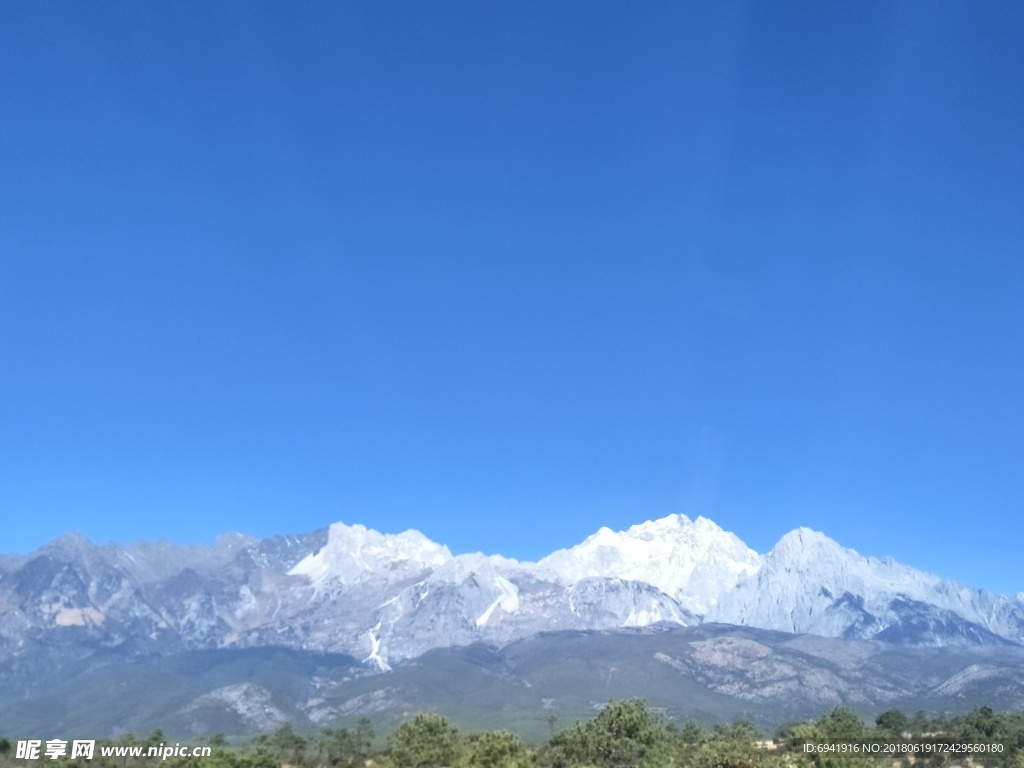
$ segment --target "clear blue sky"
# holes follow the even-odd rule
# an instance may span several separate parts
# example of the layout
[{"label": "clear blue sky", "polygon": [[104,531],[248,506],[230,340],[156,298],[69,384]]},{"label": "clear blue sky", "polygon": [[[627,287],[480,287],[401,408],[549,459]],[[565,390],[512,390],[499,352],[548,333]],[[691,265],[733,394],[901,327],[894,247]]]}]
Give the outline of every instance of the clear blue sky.
[{"label": "clear blue sky", "polygon": [[413,526],[457,552],[483,550],[531,560],[607,525],[616,528],[675,512],[708,516],[761,552],[799,524],[819,529],[848,546],[1007,593],[1024,589],[1024,13],[1020,2],[717,3],[533,2],[275,3],[245,2],[97,3],[4,2],[0,7],[0,515],[3,551],[26,552],[73,528],[100,542],[158,538],[206,543],[228,529],[260,535],[311,530],[342,519],[393,533]]}]

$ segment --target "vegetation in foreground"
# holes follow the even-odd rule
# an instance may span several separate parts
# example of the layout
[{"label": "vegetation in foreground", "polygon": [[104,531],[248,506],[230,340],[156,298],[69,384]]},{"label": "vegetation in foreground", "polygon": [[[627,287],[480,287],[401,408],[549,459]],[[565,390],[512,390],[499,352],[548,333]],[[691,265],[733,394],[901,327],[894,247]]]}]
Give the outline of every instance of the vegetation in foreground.
[{"label": "vegetation in foreground", "polygon": [[[691,721],[680,726],[666,721],[639,699],[610,702],[595,718],[554,733],[555,719],[551,718],[552,736],[544,745],[527,745],[515,734],[500,730],[463,735],[454,724],[440,714],[424,713],[407,720],[381,741],[377,741],[369,720],[362,720],[353,728],[326,728],[310,734],[296,733],[290,725],[232,746],[221,734],[194,744],[211,746],[210,756],[161,758],[132,755],[132,747],[146,749],[166,743],[159,729],[140,739],[129,733],[116,740],[97,742],[94,758],[19,759],[13,740],[0,738],[0,767],[40,768],[44,764],[59,768],[142,768],[160,763],[168,768],[468,768],[872,768],[879,765],[888,768],[1024,768],[1024,712],[998,713],[985,706],[960,716],[930,718],[922,711],[910,717],[898,710],[882,712],[868,725],[850,708],[833,708],[816,720],[786,725],[768,738],[746,720],[707,728]],[[939,745],[1000,745],[999,752],[951,752]],[[865,744],[877,744],[875,755],[856,752]],[[108,755],[101,754],[103,747],[116,750]]]}]

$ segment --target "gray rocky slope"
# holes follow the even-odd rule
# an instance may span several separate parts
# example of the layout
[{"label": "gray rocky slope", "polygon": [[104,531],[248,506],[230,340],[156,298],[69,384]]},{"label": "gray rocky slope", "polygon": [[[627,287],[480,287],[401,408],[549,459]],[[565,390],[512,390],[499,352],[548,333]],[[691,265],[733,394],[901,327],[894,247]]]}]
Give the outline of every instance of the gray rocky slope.
[{"label": "gray rocky slope", "polygon": [[594,631],[543,632],[498,648],[483,644],[432,650],[414,659],[396,662],[388,674],[375,674],[352,657],[278,648],[199,650],[148,658],[115,658],[65,676],[24,698],[0,687],[0,723],[6,736],[110,736],[129,731],[145,734],[158,726],[174,739],[218,732],[235,735],[272,730],[289,721],[299,730],[353,723],[358,717],[370,717],[380,733],[420,711],[442,712],[470,730],[513,728],[535,742],[548,738],[554,717],[559,728],[592,716],[609,699],[640,696],[672,722],[752,719],[767,732],[785,722],[816,717],[832,706],[850,706],[867,715],[888,709],[964,712],[984,704],[1003,711],[1024,709],[1024,647],[1007,645],[910,648],[877,641],[828,638],[709,623],[689,628],[661,622],[650,626]]},{"label": "gray rocky slope", "polygon": [[543,631],[612,629],[666,624],[686,627],[712,622],[833,637],[879,640],[904,647],[1024,645],[1024,599],[968,588],[887,560],[865,557],[808,528],[787,533],[771,551],[761,556],[709,520],[675,515],[618,532],[602,529],[580,544],[531,564],[482,554],[457,555],[413,530],[392,536],[342,522],[312,534],[259,540],[235,534],[222,537],[213,547],[178,547],[167,542],[95,546],[80,536],[66,536],[29,555],[0,557],[0,679],[16,686],[108,651],[136,658],[196,649],[284,646],[299,650],[344,653],[379,671],[433,649],[483,642],[498,647]]}]

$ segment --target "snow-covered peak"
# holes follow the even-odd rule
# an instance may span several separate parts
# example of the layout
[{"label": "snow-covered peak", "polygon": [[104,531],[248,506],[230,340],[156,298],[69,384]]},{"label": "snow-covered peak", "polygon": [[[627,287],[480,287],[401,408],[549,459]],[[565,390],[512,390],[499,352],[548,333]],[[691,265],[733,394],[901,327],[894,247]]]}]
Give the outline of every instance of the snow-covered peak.
[{"label": "snow-covered peak", "polygon": [[349,526],[339,522],[330,526],[326,545],[303,559],[289,571],[289,575],[305,575],[317,586],[326,581],[336,581],[346,584],[353,583],[366,573],[403,573],[438,568],[452,559],[451,553],[446,546],[435,543],[416,530],[408,530],[398,534],[383,534],[359,524]]},{"label": "snow-covered peak", "polygon": [[843,547],[823,533],[804,527],[786,533],[764,558],[764,573],[790,573],[804,581],[811,580],[830,591],[850,591],[856,594],[883,593],[887,596],[903,594],[919,599],[930,596],[940,580],[937,576],[903,565],[890,558],[882,559],[860,555],[856,550]]},{"label": "snow-covered peak", "polygon": [[735,536],[702,517],[693,522],[685,515],[679,514],[635,525],[626,531],[614,532],[605,526],[575,547],[557,551],[539,561],[538,568],[563,584],[572,584],[593,577],[618,578],[651,584],[675,599],[685,608],[696,614],[703,614],[722,591],[733,586],[741,576],[756,572],[760,563],[758,555]]},{"label": "snow-covered peak", "polygon": [[826,558],[847,555],[859,556],[855,551],[842,548],[839,544],[821,532],[805,527],[800,527],[783,535],[775,545],[765,556],[766,561],[781,564],[785,567],[797,569],[807,568],[819,563]]},{"label": "snow-covered peak", "polygon": [[[310,579],[319,599],[333,606],[340,592],[360,594],[380,612],[365,627],[381,626],[362,637],[362,651],[385,658],[400,652],[425,651],[427,639],[444,636],[443,644],[471,642],[482,635],[497,642],[518,636],[516,627],[547,625],[557,615],[574,627],[609,626],[608,621],[632,623],[714,621],[833,636],[873,637],[882,632],[908,632],[915,642],[929,641],[915,629],[924,621],[940,620],[951,627],[948,617],[956,615],[972,625],[964,637],[986,632],[1018,642],[1024,637],[1024,606],[1021,601],[967,588],[885,558],[866,557],[807,527],[786,533],[769,553],[760,556],[734,535],[705,518],[676,514],[616,531],[603,526],[578,545],[554,552],[535,564],[475,553],[453,556],[448,549],[414,530],[389,536],[359,525],[333,524],[325,544],[288,571]],[[397,630],[404,616],[413,617],[407,629]],[[571,614],[559,613],[562,599],[567,601]]]},{"label": "snow-covered peak", "polygon": [[[984,590],[974,590],[902,564],[890,558],[865,557],[853,549],[845,548],[822,533],[806,528],[799,528],[784,535],[763,558],[760,571],[741,580],[737,587],[724,596],[705,619],[796,632],[808,632],[821,635],[873,637],[884,631],[916,633],[927,622],[949,624],[948,616],[956,616],[976,626],[974,630],[987,631],[1019,643],[1024,627],[1024,607],[1019,602]],[[945,642],[941,632],[929,642]]]}]

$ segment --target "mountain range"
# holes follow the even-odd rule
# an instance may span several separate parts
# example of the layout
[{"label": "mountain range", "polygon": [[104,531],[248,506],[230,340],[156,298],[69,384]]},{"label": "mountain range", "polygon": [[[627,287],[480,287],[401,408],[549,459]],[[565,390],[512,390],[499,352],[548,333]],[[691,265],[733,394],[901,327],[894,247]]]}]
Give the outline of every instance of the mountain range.
[{"label": "mountain range", "polygon": [[[808,528],[793,530],[762,556],[708,519],[674,515],[617,532],[603,528],[573,548],[556,551],[534,563],[478,554],[456,555],[414,530],[392,535],[341,522],[314,533],[261,540],[238,534],[223,535],[213,547],[181,547],[165,542],[97,546],[72,533],[26,556],[0,556],[0,706],[39,700],[70,675],[110,674],[110,662],[152,664],[193,652],[245,653],[273,647],[344,660],[344,679],[380,678],[378,689],[411,663],[469,646],[502,650],[556,632],[609,633],[620,638],[644,628],[686,634],[708,625],[870,642],[881,648],[964,649],[965,669],[1002,652],[1001,664],[1019,665],[1024,644],[1024,595],[1006,596],[957,584],[889,560],[863,556]],[[703,663],[680,661],[692,680],[700,679]],[[945,683],[945,678],[918,685],[921,691]],[[690,652],[670,658],[703,658]],[[736,664],[750,664],[732,652]]]}]

